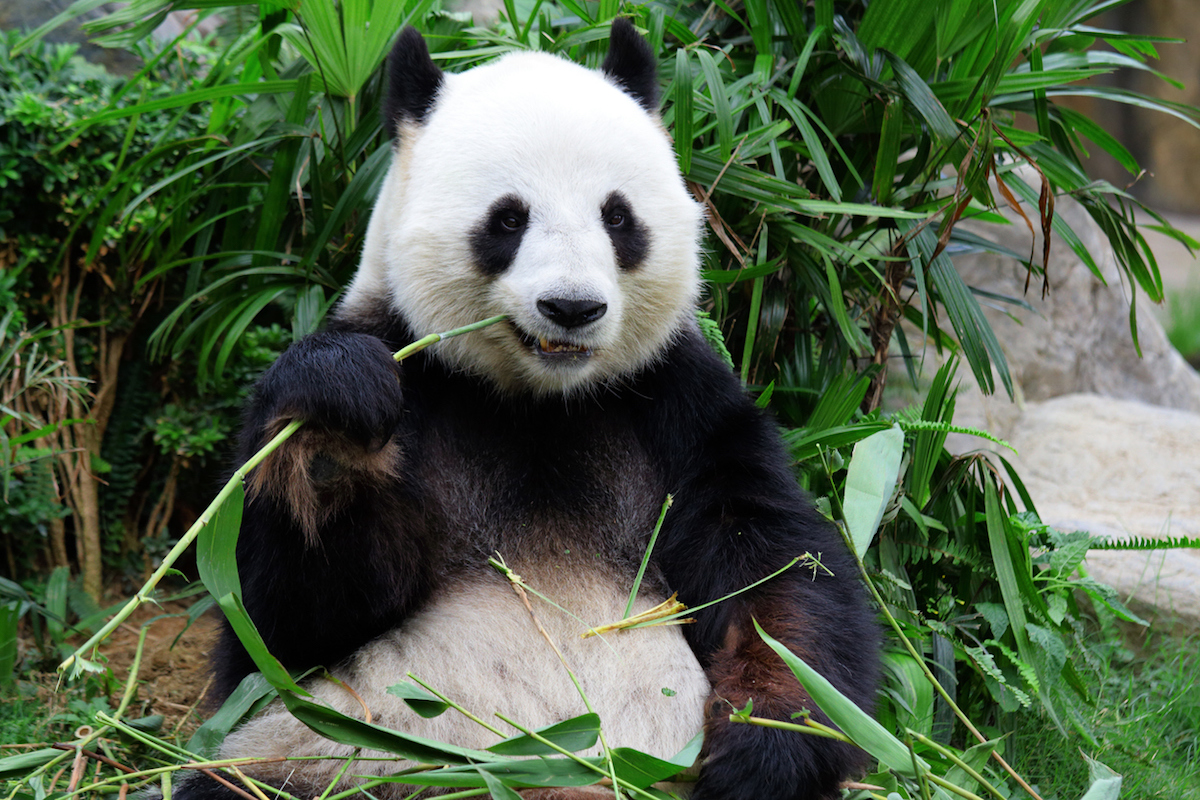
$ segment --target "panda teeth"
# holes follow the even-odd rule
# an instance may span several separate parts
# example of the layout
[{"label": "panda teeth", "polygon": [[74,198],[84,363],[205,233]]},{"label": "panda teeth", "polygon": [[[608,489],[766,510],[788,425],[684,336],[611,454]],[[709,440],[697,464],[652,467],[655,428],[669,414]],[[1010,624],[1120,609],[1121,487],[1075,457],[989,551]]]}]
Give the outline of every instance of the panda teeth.
[{"label": "panda teeth", "polygon": [[587,347],[566,342],[551,341],[545,337],[539,337],[538,342],[539,348],[543,353],[550,354],[576,354],[589,355],[591,350]]}]

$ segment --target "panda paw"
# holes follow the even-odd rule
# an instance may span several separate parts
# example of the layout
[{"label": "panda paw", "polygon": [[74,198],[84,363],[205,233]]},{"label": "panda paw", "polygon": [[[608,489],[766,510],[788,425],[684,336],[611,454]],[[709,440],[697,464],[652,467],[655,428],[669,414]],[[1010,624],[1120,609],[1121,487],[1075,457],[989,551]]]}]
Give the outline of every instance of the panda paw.
[{"label": "panda paw", "polygon": [[306,337],[289,348],[258,382],[243,428],[242,455],[246,460],[294,419],[304,420],[305,424],[251,473],[247,487],[252,498],[271,497],[302,531],[309,542],[317,542],[327,520],[362,497],[362,492],[381,488],[398,479],[403,455],[395,435],[404,410],[400,369],[381,340],[372,336],[354,333],[319,333]]},{"label": "panda paw", "polygon": [[690,800],[760,800],[765,797],[783,800],[831,800],[841,797],[840,781],[862,769],[864,755],[861,750],[840,742],[781,730],[724,722],[706,730],[706,758]]},{"label": "panda paw", "polygon": [[400,369],[382,341],[370,335],[354,333],[316,333],[296,342],[283,354],[260,380],[256,387],[250,424],[264,440],[293,419],[304,419],[310,431],[314,429],[341,437],[369,452],[377,452],[389,442],[404,412]]}]

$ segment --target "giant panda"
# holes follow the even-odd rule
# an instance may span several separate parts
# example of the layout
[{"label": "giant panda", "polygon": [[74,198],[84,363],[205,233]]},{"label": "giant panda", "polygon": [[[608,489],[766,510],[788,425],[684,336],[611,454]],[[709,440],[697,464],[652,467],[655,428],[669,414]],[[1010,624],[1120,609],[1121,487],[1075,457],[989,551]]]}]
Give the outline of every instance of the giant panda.
[{"label": "giant panda", "polygon": [[[411,27],[400,34],[389,57],[385,123],[393,139],[392,161],[371,216],[360,269],[325,329],[295,342],[257,382],[246,410],[241,445],[246,458],[293,419],[306,425],[250,474],[238,554],[245,604],[271,651],[291,670],[327,665],[341,683],[311,678],[305,686],[319,701],[391,728],[475,748],[495,743],[497,736],[455,712],[424,720],[385,690],[412,672],[482,718],[504,715],[534,728],[585,713],[583,701],[548,640],[553,640],[602,720],[608,743],[669,757],[703,729],[704,745],[693,800],[839,797],[839,783],[866,765],[864,753],[837,741],[730,722],[729,714],[753,701],[753,714],[786,721],[806,707],[823,718],[780,658],[756,635],[755,620],[865,709],[871,709],[878,671],[878,632],[845,544],[798,488],[778,432],[703,338],[695,319],[704,213],[685,187],[659,116],[654,54],[628,21],[617,20],[598,72],[545,53],[517,53],[460,74],[443,74]],[[634,611],[644,610],[673,595],[692,608],[743,588],[805,553],[817,554],[826,571],[795,567],[750,591],[695,613],[695,622],[580,638],[589,627],[619,620],[666,495],[672,496]],[[226,738],[221,758],[353,754],[307,730],[277,702]],[[342,761],[263,763],[242,770],[299,797],[315,797],[337,778]],[[228,625],[215,658],[216,692],[223,699],[255,667]],[[417,338],[500,314],[505,322],[435,345],[398,365],[389,354]],[[228,789],[201,777],[176,789],[182,800],[233,798]],[[497,554],[539,594],[525,602],[487,560]],[[523,791],[525,797],[596,797],[594,788]],[[397,763],[363,760],[345,775],[391,773]],[[371,789],[380,798],[401,798],[412,788],[393,784]]]}]

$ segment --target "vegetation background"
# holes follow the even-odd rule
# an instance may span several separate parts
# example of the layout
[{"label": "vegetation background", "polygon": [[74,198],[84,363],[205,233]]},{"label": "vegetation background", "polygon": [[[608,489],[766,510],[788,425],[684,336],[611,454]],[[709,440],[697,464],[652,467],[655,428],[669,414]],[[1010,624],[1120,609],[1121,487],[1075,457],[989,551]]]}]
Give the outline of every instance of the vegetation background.
[{"label": "vegetation background", "polygon": [[[981,302],[1030,312],[1054,263],[1051,252],[1011,252],[959,223],[966,220],[1054,232],[1098,274],[1094,259],[1053,206],[1065,197],[1081,204],[1106,234],[1127,283],[1152,303],[1164,300],[1159,269],[1136,223],[1148,221],[1189,247],[1198,245],[1116,185],[1088,176],[1084,153],[1102,149],[1135,178],[1141,168],[1126,146],[1058,98],[1082,94],[1151,109],[1197,125],[1197,109],[1083,81],[1120,70],[1147,70],[1166,40],[1093,27],[1094,17],[1122,0],[822,0],[621,4],[615,0],[506,0],[499,21],[485,28],[431,0],[320,0],[234,3],[139,0],[87,24],[92,41],[133,51],[142,63],[133,75],[113,75],[40,38],[47,31],[102,4],[81,0],[38,32],[4,31],[0,52],[0,468],[5,577],[0,583],[0,680],[7,682],[0,740],[68,744],[21,750],[0,761],[10,800],[138,785],[110,763],[91,785],[66,767],[89,747],[156,780],[211,750],[236,713],[231,706],[218,726],[157,728],[152,698],[138,696],[136,664],[123,691],[101,654],[71,687],[67,709],[47,720],[37,680],[112,616],[101,605],[139,589],[165,561],[183,571],[172,591],[198,599],[197,567],[174,549],[219,488],[243,391],[290,341],[316,329],[354,271],[370,205],[388,162],[379,116],[382,58],[402,24],[418,26],[443,68],[459,71],[513,49],[538,48],[598,66],[613,16],[631,16],[660,56],[664,117],[688,183],[710,213],[705,311],[747,388],[780,419],[802,483],[859,546],[864,570],[891,631],[879,718],[889,733],[858,739],[883,765],[860,796],[993,796],[1115,797],[1121,784],[1091,757],[1125,774],[1124,796],[1200,797],[1200,663],[1186,641],[1126,637],[1141,620],[1078,568],[1093,541],[1086,533],[1047,529],[1006,459],[977,453],[953,458],[942,445],[953,428],[955,364],[923,378],[908,339],[915,334],[954,354],[985,390],[1013,392],[1003,349],[981,311]],[[985,295],[964,284],[950,256],[999,251],[1027,265],[1032,292],[1025,297]],[[171,10],[197,9],[191,28],[219,7],[224,21],[212,34],[157,43],[149,36]],[[918,386],[921,404],[884,413],[888,377]],[[895,764],[893,745],[922,768]],[[213,603],[204,598],[189,607],[192,620]],[[484,785],[463,790],[507,796]]]}]

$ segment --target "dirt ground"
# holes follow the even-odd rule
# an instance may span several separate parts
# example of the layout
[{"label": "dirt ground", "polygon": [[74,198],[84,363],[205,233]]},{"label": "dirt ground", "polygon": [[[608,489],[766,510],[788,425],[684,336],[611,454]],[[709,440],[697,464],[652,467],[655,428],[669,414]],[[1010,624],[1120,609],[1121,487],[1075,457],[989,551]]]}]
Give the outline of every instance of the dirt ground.
[{"label": "dirt ground", "polygon": [[[219,630],[219,610],[211,609],[189,626],[188,603],[174,602],[161,606],[143,605],[100,646],[99,653],[112,667],[116,684],[110,696],[110,703],[115,709],[123,694],[131,665],[135,657],[140,630],[146,623],[150,622],[139,669],[137,694],[123,717],[129,720],[160,713],[165,718],[161,731],[165,734],[176,730],[185,740],[211,710],[203,701],[209,682],[208,655]],[[39,682],[46,687],[46,696],[51,712],[66,702],[66,693],[51,690],[58,678],[46,674]]]}]

